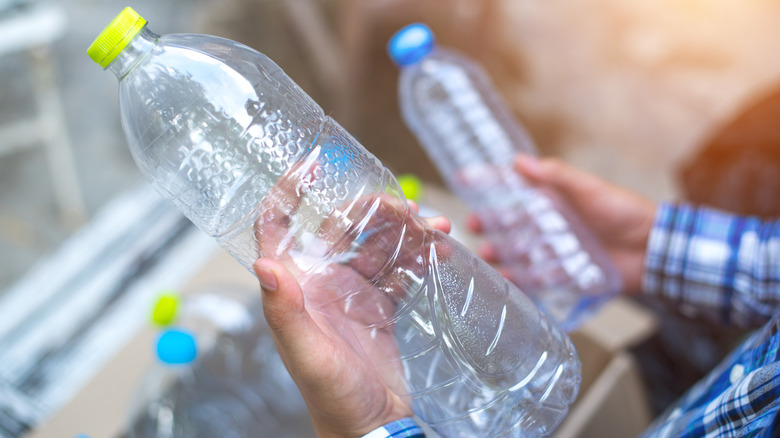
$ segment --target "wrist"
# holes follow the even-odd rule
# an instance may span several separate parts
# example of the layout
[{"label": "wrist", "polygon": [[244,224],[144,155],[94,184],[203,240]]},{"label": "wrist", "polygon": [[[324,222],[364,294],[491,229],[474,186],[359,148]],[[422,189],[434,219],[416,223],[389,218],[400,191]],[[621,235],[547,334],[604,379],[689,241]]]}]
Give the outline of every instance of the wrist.
[{"label": "wrist", "polygon": [[624,292],[629,295],[639,295],[643,289],[643,278],[645,274],[647,254],[650,236],[656,221],[656,215],[659,207],[657,203],[645,200],[641,213],[638,217],[630,241],[635,242],[631,247],[630,253],[625,258],[626,266],[621,269],[625,274],[624,283]]}]

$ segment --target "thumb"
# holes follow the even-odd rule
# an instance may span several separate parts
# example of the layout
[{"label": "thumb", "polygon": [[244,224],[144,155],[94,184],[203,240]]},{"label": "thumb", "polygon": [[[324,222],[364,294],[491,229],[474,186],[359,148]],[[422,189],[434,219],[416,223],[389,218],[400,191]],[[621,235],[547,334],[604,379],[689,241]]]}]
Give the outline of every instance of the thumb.
[{"label": "thumb", "polygon": [[254,263],[253,268],[263,291],[262,297],[263,311],[269,327],[277,340],[277,347],[282,355],[294,357],[310,348],[310,342],[317,342],[323,334],[306,309],[302,290],[296,278],[280,263],[273,260],[260,258]]}]

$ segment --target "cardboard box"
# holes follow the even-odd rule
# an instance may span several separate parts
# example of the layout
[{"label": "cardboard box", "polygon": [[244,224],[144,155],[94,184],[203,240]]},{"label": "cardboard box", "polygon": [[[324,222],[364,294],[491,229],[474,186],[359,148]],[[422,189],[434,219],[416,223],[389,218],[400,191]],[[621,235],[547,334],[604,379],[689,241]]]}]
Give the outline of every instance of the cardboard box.
[{"label": "cardboard box", "polygon": [[636,437],[652,422],[652,412],[647,398],[641,373],[634,358],[628,352],[629,348],[638,344],[652,335],[657,330],[657,321],[652,313],[627,299],[619,298],[607,304],[577,332],[570,335],[577,348],[582,364],[583,379],[578,397],[570,408],[570,412],[554,434],[556,438],[606,438]]}]

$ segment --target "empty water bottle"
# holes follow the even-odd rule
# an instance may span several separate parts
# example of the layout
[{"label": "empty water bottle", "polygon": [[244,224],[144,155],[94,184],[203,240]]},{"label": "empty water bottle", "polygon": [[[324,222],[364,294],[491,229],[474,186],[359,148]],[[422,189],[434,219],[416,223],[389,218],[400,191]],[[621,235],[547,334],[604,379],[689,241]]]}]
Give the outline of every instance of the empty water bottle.
[{"label": "empty water bottle", "polygon": [[427,26],[418,23],[407,26],[395,34],[387,46],[390,56],[401,69],[399,84],[399,101],[404,120],[423,146],[451,190],[468,204],[480,219],[488,239],[494,245],[510,279],[525,292],[566,330],[574,330],[604,302],[618,293],[621,283],[618,272],[597,240],[564,203],[552,193],[542,191],[530,185],[513,169],[512,160],[519,153],[535,155],[536,150],[529,136],[513,116],[491,84],[485,72],[471,60],[453,51],[436,47],[433,34]]},{"label": "empty water bottle", "polygon": [[[440,216],[447,216],[452,211],[443,208],[443,206],[451,208],[452,204],[450,199],[436,199],[435,202],[432,194],[433,190],[428,190],[423,182],[412,173],[396,175],[396,177],[403,194],[406,199],[417,204],[419,216],[426,218]],[[468,236],[462,233],[456,224],[451,224],[449,234],[453,238],[463,244],[469,246]],[[437,209],[436,205],[442,206],[442,209]],[[445,210],[447,213],[441,210]]]},{"label": "empty water bottle", "polygon": [[267,420],[261,417],[262,412],[252,408],[245,400],[245,391],[238,382],[233,381],[220,373],[216,373],[203,363],[203,357],[196,361],[198,350],[195,337],[191,332],[177,329],[165,329],[156,341],[156,354],[158,361],[141,381],[134,397],[128,434],[132,438],[156,438],[213,437],[217,436],[240,438],[256,433]]},{"label": "empty water bottle", "polygon": [[[209,288],[198,289],[184,296],[170,290],[159,295],[153,308],[152,317],[155,325],[176,328],[170,333],[164,333],[156,345],[160,363],[168,366],[156,366],[141,386],[132,411],[147,411],[143,416],[132,419],[136,430],[144,430],[146,435],[137,432],[136,436],[167,436],[163,434],[149,435],[150,431],[170,427],[177,431],[184,430],[182,426],[168,422],[166,427],[157,423],[161,399],[173,409],[174,402],[185,404],[176,408],[185,417],[172,418],[173,422],[188,422],[192,410],[200,410],[202,404],[208,401],[207,391],[231,394],[233,402],[242,404],[253,414],[246,425],[249,436],[259,437],[290,438],[312,436],[313,430],[304,401],[276,351],[268,328],[263,318],[260,297],[256,291],[233,287]],[[156,388],[161,370],[170,375],[172,367],[175,372],[178,368],[193,369],[200,379],[182,382],[175,393],[162,393]],[[183,391],[187,396],[198,393],[197,402],[179,396]],[[213,415],[227,415],[216,406]],[[198,360],[194,361],[194,350],[202,351]],[[184,361],[189,367],[172,366]],[[169,360],[185,356],[189,361]],[[201,386],[204,379],[212,383],[206,387]],[[223,386],[213,388],[218,382]],[[193,344],[197,340],[198,348]]]},{"label": "empty water bottle", "polygon": [[416,414],[445,436],[545,435],[559,423],[579,390],[580,366],[573,344],[519,290],[463,246],[432,228],[409,208],[393,175],[266,56],[237,42],[211,36],[187,34],[158,36],[147,29],[144,19],[127,9],[102,33],[88,51],[92,58],[119,77],[121,117],[132,155],[151,184],[203,230],[211,235],[247,268],[261,255],[282,261],[304,285],[308,310],[322,313],[360,350],[377,352],[368,358],[388,385],[401,396],[410,396]]}]

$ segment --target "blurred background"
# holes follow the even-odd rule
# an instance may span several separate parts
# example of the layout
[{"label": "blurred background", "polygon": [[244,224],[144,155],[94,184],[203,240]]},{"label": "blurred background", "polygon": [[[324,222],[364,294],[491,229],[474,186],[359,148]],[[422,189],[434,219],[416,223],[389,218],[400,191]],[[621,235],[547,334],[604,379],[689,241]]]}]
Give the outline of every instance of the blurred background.
[{"label": "blurred background", "polygon": [[[555,156],[657,200],[688,199],[744,213],[771,215],[779,213],[780,71],[777,42],[780,37],[780,3],[769,0],[592,0],[576,2],[557,0],[137,0],[130,3],[111,0],[0,0],[0,300],[9,290],[21,297],[33,297],[80,249],[63,254],[63,245],[80,237],[83,248],[100,246],[106,231],[95,232],[97,217],[104,228],[129,229],[130,215],[100,216],[115,201],[143,184],[126,147],[119,120],[116,78],[91,62],[84,52],[92,40],[124,6],[133,6],[157,33],[195,32],[218,35],[244,43],[270,56],[330,114],[396,173],[413,173],[435,187],[441,180],[400,118],[396,95],[397,70],[386,55],[385,45],[392,33],[412,21],[424,21],[435,31],[439,43],[467,54],[483,65],[519,120],[526,125],[543,156]],[[11,300],[0,301],[0,338],[14,334],[2,331],[2,315],[16,312]],[[173,218],[166,236],[188,234],[187,225]],[[60,289],[76,295],[80,289],[72,285]],[[144,215],[150,223],[166,213]],[[149,255],[146,246],[138,254]]]},{"label": "blurred background", "polygon": [[[397,28],[419,19],[433,26],[440,43],[466,53],[482,63],[513,110],[534,136],[542,155],[556,156],[657,199],[667,199],[681,195],[680,168],[725,124],[780,83],[780,59],[773,53],[780,29],[780,5],[770,0],[641,0],[628,3],[617,0],[560,1],[454,0],[225,0],[219,2],[172,0],[154,1],[139,0],[132,3],[159,33],[210,33],[238,40],[267,54],[380,159],[397,172],[414,172],[428,182],[439,178],[400,119],[396,98],[397,71],[385,54],[385,42]],[[65,11],[60,31],[51,38],[46,56],[61,100],[64,127],[57,141],[69,143],[66,164],[72,167],[76,194],[59,195],[62,172],[51,169],[47,147],[31,135],[27,145],[3,144],[0,165],[0,286],[7,287],[40,257],[53,249],[138,176],[119,127],[116,78],[94,66],[84,51],[107,21],[127,3],[103,0],[66,0],[55,3]],[[0,120],[6,127],[36,114],[34,43],[18,42],[17,49],[4,44],[0,66]],[[36,4],[42,1],[2,0],[4,25],[14,13],[14,4]]]}]

